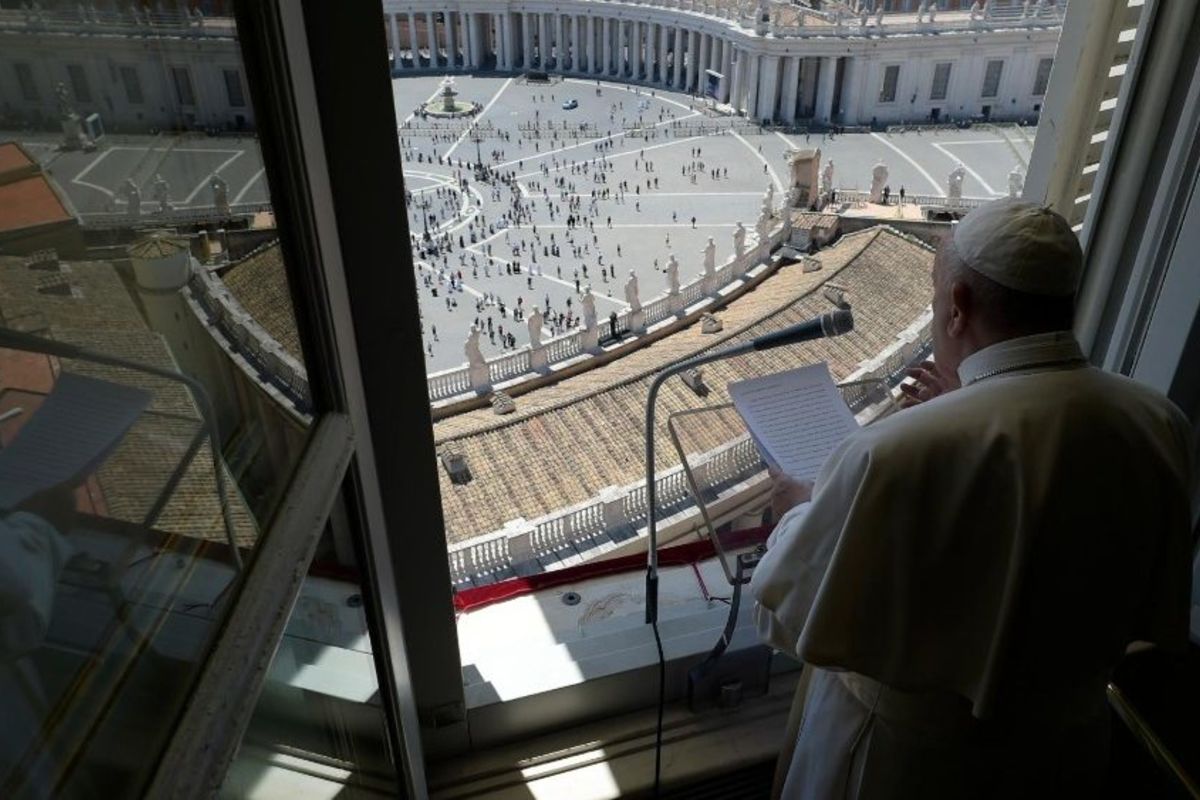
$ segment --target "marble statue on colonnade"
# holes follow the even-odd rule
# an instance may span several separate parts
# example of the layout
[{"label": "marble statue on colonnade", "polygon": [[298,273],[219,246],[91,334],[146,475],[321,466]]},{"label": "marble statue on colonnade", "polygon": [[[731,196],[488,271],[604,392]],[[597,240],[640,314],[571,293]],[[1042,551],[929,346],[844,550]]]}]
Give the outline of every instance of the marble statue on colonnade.
[{"label": "marble statue on colonnade", "polygon": [[962,195],[962,187],[966,172],[963,164],[960,161],[948,175],[948,194],[951,199],[961,199]]},{"label": "marble statue on colonnade", "polygon": [[595,328],[597,324],[597,314],[595,304],[595,299],[591,289],[591,285],[587,284],[581,300],[582,316],[585,329]]},{"label": "marble statue on colonnade", "polygon": [[627,302],[630,306],[631,312],[637,312],[641,310],[641,304],[638,292],[638,280],[635,271],[631,269],[629,272],[629,276],[624,286],[624,294]]},{"label": "marble statue on colonnade", "polygon": [[536,304],[527,320],[527,325],[531,347],[536,350],[542,347],[542,338],[543,316]]},{"label": "marble statue on colonnade", "polygon": [[674,296],[679,295],[680,291],[679,274],[679,264],[674,252],[668,256],[666,270],[669,296]]},{"label": "marble statue on colonnade", "polygon": [[714,275],[715,271],[716,245],[713,237],[708,237],[706,245],[703,252],[703,269],[705,275]]},{"label": "marble statue on colonnade", "polygon": [[213,197],[213,205],[219,215],[226,216],[230,215],[230,205],[228,197],[228,190],[227,183],[218,175],[214,173],[211,177],[210,183],[210,187]]},{"label": "marble statue on colonnade", "polygon": [[884,187],[887,185],[889,173],[888,168],[884,162],[880,161],[873,167],[872,174],[872,181],[870,191],[869,199],[871,203],[877,203],[881,202]]},{"label": "marble statue on colonnade", "polygon": [[468,371],[469,379],[472,389],[478,390],[485,389],[490,386],[490,376],[486,361],[482,353],[480,343],[480,331],[477,326],[471,325],[464,347],[464,352],[468,362]]},{"label": "marble statue on colonnade", "polygon": [[742,222],[737,221],[733,235],[734,250],[736,258],[740,261],[744,255],[745,249],[746,230]]},{"label": "marble statue on colonnade", "polygon": [[834,188],[834,161],[831,157],[827,162],[822,174],[821,194],[826,197],[829,197]]},{"label": "marble statue on colonnade", "polygon": [[1010,198],[1017,198],[1022,196],[1025,178],[1025,174],[1018,164],[1010,172],[1008,176],[1008,189]]},{"label": "marble statue on colonnade", "polygon": [[594,351],[598,350],[599,331],[597,325],[597,314],[594,295],[590,284],[585,287],[581,302],[584,329],[582,333],[582,341],[583,349],[587,351]]},{"label": "marble statue on colonnade", "polygon": [[130,178],[126,178],[122,186],[121,193],[125,196],[128,214],[135,217],[140,215],[141,193],[136,183]]},{"label": "marble statue on colonnade", "polygon": [[163,213],[168,212],[172,210],[169,197],[170,193],[170,188],[169,184],[160,174],[156,174],[153,185],[153,198],[159,205],[158,210]]}]

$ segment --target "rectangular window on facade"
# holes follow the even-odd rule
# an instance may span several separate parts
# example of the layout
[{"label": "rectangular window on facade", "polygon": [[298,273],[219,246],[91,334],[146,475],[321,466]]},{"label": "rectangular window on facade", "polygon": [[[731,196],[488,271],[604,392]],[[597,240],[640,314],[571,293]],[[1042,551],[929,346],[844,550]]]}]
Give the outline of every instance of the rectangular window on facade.
[{"label": "rectangular window on facade", "polygon": [[140,81],[136,67],[130,65],[120,66],[120,75],[129,104],[140,104],[144,102],[144,97]]},{"label": "rectangular window on facade", "polygon": [[39,96],[30,65],[26,63],[16,63],[14,67],[23,98],[26,101],[35,102],[39,100]]},{"label": "rectangular window on facade", "polygon": [[1053,57],[1047,57],[1040,60],[1038,64],[1033,90],[1033,96],[1041,96],[1045,95],[1053,62]]},{"label": "rectangular window on facade", "polygon": [[991,60],[987,62],[982,91],[982,97],[997,97],[1004,62],[1001,60]]},{"label": "rectangular window on facade", "polygon": [[899,65],[891,65],[885,67],[883,81],[879,97],[879,102],[894,102],[896,97],[899,73],[900,69]]},{"label": "rectangular window on facade", "polygon": [[176,94],[177,101],[182,105],[195,105],[195,98],[190,74],[186,67],[172,67],[171,72]]},{"label": "rectangular window on facade", "polygon": [[230,107],[244,107],[245,101],[240,74],[237,70],[231,70],[227,69],[222,71],[227,91],[228,100]]},{"label": "rectangular window on facade", "polygon": [[948,62],[936,64],[933,79],[930,97],[931,100],[945,100],[947,96],[948,88],[952,64]]},{"label": "rectangular window on facade", "polygon": [[67,67],[69,77],[76,102],[84,103],[91,102],[91,96],[90,89],[85,72],[81,65],[72,64]]}]

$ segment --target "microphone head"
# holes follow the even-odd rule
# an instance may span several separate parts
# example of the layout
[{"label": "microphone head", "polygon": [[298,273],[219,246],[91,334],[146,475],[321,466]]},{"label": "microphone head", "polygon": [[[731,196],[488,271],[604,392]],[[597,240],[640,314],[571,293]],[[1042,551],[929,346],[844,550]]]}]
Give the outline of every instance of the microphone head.
[{"label": "microphone head", "polygon": [[851,332],[854,327],[854,323],[852,311],[848,308],[828,313],[822,316],[822,331],[825,336],[835,336],[845,334]]}]

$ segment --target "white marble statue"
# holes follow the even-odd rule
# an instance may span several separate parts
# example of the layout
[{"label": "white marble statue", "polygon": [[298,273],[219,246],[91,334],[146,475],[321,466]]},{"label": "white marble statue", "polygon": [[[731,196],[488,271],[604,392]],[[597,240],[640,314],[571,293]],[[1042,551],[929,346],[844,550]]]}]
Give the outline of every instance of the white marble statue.
[{"label": "white marble statue", "polygon": [[774,202],[775,187],[773,182],[769,182],[762,203],[762,210],[769,214],[773,214]]},{"label": "white marble statue", "polygon": [[928,22],[931,24],[935,22],[935,19],[938,8],[936,4],[933,0],[928,0],[926,6],[928,13]]},{"label": "white marble statue", "polygon": [[970,9],[970,19],[973,21],[979,19],[983,14],[983,5],[982,0],[975,0]]},{"label": "white marble statue", "polygon": [[581,301],[583,320],[585,329],[592,329],[596,327],[597,321],[597,314],[595,304],[595,299],[592,293],[590,283],[585,288]]},{"label": "white marble statue", "polygon": [[127,178],[122,186],[122,193],[125,197],[127,205],[127,211],[129,215],[134,216],[140,215],[141,194],[139,188],[131,178]]},{"label": "white marble statue", "polygon": [[669,295],[678,295],[680,290],[679,275],[679,263],[673,252],[668,256],[666,271]]},{"label": "white marble statue", "polygon": [[870,202],[875,203],[881,202],[883,190],[888,182],[889,171],[885,163],[880,161],[872,168],[872,180],[870,192]]},{"label": "white marble statue", "polygon": [[823,195],[827,195],[833,190],[834,172],[834,162],[831,157],[827,162],[822,174],[822,182],[821,191]]},{"label": "white marble statue", "polygon": [[637,312],[641,310],[641,305],[638,293],[638,280],[635,272],[631,269],[627,280],[624,285],[624,292],[626,300],[630,307],[631,312]]},{"label": "white marble statue", "polygon": [[716,245],[713,237],[708,237],[706,245],[703,252],[703,269],[705,275],[711,275],[715,274]]},{"label": "white marble statue", "polygon": [[527,321],[528,330],[531,347],[535,349],[542,347],[542,336],[543,316],[537,306],[535,305]]},{"label": "white marble statue", "polygon": [[962,197],[962,187],[966,172],[964,165],[960,161],[948,175],[948,196],[952,199],[958,199]]},{"label": "white marble statue", "polygon": [[745,251],[746,230],[742,222],[737,222],[733,236],[734,249],[736,257],[740,259],[743,255]]},{"label": "white marble statue", "polygon": [[469,367],[474,368],[482,368],[486,370],[486,361],[482,353],[480,343],[480,330],[476,326],[472,325],[468,336],[464,346],[464,352],[467,358]]},{"label": "white marble statue", "polygon": [[876,9],[875,22],[875,27],[882,27],[883,23],[884,11],[884,6],[881,2]]},{"label": "white marble statue", "polygon": [[1017,198],[1022,195],[1025,178],[1025,174],[1019,165],[1014,167],[1008,176],[1008,190],[1010,198]]},{"label": "white marble statue", "polygon": [[865,28],[868,26],[870,17],[868,9],[864,7],[860,9],[859,16],[860,27]]},{"label": "white marble statue", "polygon": [[169,184],[160,174],[156,174],[153,185],[153,198],[159,205],[159,212],[167,212],[171,210],[171,206],[169,197],[170,193],[170,188]]},{"label": "white marble statue", "polygon": [[917,24],[922,24],[924,21],[925,7],[923,3],[918,6],[916,20]]},{"label": "white marble statue", "polygon": [[212,193],[214,207],[219,214],[226,215],[230,214],[230,206],[228,196],[228,189],[227,184],[220,176],[213,174],[210,181],[210,189]]}]

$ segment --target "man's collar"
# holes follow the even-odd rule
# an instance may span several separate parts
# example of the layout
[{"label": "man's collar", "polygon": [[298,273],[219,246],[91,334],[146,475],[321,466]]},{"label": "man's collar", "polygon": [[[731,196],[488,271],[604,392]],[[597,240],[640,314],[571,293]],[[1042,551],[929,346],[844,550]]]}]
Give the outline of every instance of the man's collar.
[{"label": "man's collar", "polygon": [[958,367],[958,374],[961,384],[965,386],[988,377],[998,374],[1063,365],[1080,365],[1086,361],[1072,331],[1057,331],[1008,339],[980,349],[963,360]]}]

